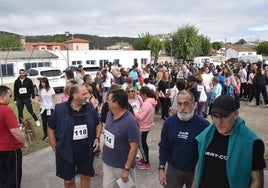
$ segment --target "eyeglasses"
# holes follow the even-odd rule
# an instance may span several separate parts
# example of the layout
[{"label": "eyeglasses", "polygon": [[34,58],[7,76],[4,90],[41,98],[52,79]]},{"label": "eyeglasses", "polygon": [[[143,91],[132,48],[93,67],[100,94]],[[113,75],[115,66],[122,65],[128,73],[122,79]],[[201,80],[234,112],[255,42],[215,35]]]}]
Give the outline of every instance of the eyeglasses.
[{"label": "eyeglasses", "polygon": [[129,93],[134,93],[134,90],[128,90],[130,91],[126,91]]}]

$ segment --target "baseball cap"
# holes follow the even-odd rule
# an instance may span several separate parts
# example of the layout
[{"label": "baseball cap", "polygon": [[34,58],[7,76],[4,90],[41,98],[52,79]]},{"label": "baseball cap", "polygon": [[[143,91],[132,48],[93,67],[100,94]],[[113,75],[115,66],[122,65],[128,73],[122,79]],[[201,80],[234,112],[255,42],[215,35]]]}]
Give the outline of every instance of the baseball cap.
[{"label": "baseball cap", "polygon": [[218,114],[223,117],[228,117],[231,113],[236,111],[238,108],[234,97],[225,95],[220,95],[222,96],[217,97],[213,103],[211,112],[212,116],[214,114]]}]

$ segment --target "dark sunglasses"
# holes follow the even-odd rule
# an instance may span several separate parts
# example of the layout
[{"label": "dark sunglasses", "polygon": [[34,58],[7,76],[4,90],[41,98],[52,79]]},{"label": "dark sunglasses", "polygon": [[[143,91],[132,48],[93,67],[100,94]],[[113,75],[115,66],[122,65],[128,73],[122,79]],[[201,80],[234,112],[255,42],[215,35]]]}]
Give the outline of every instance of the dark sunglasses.
[{"label": "dark sunglasses", "polygon": [[128,90],[130,91],[126,91],[129,93],[134,93],[134,90]]}]

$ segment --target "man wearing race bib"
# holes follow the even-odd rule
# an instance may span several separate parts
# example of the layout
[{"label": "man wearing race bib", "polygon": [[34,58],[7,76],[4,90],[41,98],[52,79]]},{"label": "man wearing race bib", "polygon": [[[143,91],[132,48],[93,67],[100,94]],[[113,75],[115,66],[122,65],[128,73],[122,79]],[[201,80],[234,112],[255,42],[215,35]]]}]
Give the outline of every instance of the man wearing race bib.
[{"label": "man wearing race bib", "polygon": [[122,182],[129,183],[132,188],[135,184],[135,158],[138,150],[139,136],[139,130],[137,122],[135,118],[132,113],[127,110],[128,102],[128,97],[126,91],[119,89],[114,89],[109,92],[107,96],[107,100],[110,111],[108,112],[104,129],[104,135],[103,158],[103,188],[111,188],[116,187],[116,182]]},{"label": "man wearing race bib", "polygon": [[23,117],[23,113],[24,105],[25,105],[29,113],[31,114],[35,121],[37,126],[40,126],[40,122],[39,122],[37,117],[33,110],[32,106],[32,102],[31,98],[34,99],[35,99],[34,87],[33,84],[32,80],[26,77],[26,74],[24,69],[20,69],[19,72],[20,76],[15,80],[14,87],[14,97],[15,105],[17,105],[19,118],[19,122],[21,125]]},{"label": "man wearing race bib", "polygon": [[49,119],[48,128],[48,136],[50,144],[56,156],[56,175],[64,180],[64,184],[66,188],[75,187],[75,175],[80,173],[81,184],[81,188],[86,188],[90,187],[90,177],[94,175],[93,161],[94,153],[97,149],[99,145],[99,140],[101,133],[101,126],[98,113],[94,108],[92,104],[88,102],[89,98],[89,94],[87,88],[79,84],[73,85],[70,90],[70,97],[68,101],[56,105],[55,110]]}]

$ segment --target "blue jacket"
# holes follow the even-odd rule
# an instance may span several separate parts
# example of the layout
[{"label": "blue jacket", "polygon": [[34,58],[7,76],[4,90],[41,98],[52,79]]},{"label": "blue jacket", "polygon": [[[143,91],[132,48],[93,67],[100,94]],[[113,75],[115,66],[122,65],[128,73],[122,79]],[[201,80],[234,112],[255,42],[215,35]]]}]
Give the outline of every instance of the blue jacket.
[{"label": "blue jacket", "polygon": [[[74,120],[72,113],[72,112],[69,101],[67,101],[56,105],[55,110],[50,119],[49,125],[55,125],[56,148],[57,154],[64,158],[67,162],[72,163],[73,161],[73,153],[72,146],[73,142]],[[97,111],[96,111],[91,103],[87,103],[86,105],[87,113],[86,112],[88,135],[89,156],[89,160],[93,160],[93,145],[95,137],[96,131],[96,127],[99,123],[98,119],[99,120]]]},{"label": "blue jacket", "polygon": [[[231,188],[244,188],[249,187],[250,183],[252,168],[252,161],[253,145],[256,140],[261,140],[259,137],[246,126],[244,120],[239,117],[236,121],[234,127],[233,131],[229,138],[227,153],[227,158],[226,165],[227,175],[229,182]],[[200,134],[196,138],[198,142],[198,147],[199,155],[195,187],[198,188],[200,185],[202,180],[205,161],[205,153],[208,147],[214,136],[215,130],[216,132],[216,127],[214,123],[213,123]],[[261,142],[264,148],[264,143],[261,141]]]}]

